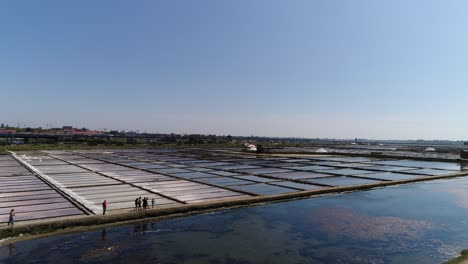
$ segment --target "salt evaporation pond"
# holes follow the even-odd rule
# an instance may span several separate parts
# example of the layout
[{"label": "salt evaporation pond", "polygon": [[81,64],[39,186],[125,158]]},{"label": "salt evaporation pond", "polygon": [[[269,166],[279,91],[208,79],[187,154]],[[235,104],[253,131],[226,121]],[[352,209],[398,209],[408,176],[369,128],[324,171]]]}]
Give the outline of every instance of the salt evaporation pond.
[{"label": "salt evaporation pond", "polygon": [[148,222],[73,234],[61,235],[15,243],[0,249],[0,262],[5,263],[282,263],[440,263],[457,255],[461,249],[468,248],[468,177],[389,187],[360,192],[346,193],[224,211],[215,213],[154,222]]}]

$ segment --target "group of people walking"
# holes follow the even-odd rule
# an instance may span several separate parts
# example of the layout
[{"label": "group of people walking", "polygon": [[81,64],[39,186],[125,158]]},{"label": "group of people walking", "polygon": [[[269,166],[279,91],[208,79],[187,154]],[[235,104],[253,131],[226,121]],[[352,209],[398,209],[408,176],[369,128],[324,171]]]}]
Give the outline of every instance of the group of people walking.
[{"label": "group of people walking", "polygon": [[[143,200],[142,197],[139,197],[135,199],[135,206],[134,210],[145,210],[149,209],[149,198],[147,197],[143,197]],[[153,198],[152,197],[151,204],[152,208],[154,208],[155,203],[155,199]]]},{"label": "group of people walking", "polygon": [[[135,199],[135,205],[134,210],[146,210],[150,208],[149,205],[149,198],[147,197],[139,197]],[[104,215],[105,215],[107,208],[107,202],[105,199],[102,204],[103,214]],[[151,207],[154,208],[155,204],[155,200],[153,197],[151,200]]]},{"label": "group of people walking", "polygon": [[[135,199],[135,206],[134,210],[145,210],[149,209],[149,199],[148,197],[144,197],[142,200],[142,197],[139,197]],[[9,214],[8,226],[9,226],[13,227],[14,223],[15,212],[12,208]],[[107,208],[107,202],[105,199],[102,204],[103,214],[104,215],[105,215]],[[151,200],[151,205],[153,209],[155,205],[155,200],[153,197]]]}]

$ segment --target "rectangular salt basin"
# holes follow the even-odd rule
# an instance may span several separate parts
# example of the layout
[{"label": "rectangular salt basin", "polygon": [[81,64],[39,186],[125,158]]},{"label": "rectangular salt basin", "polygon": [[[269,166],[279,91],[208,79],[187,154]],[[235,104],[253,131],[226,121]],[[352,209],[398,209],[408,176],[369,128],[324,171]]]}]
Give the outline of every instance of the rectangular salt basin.
[{"label": "rectangular salt basin", "polygon": [[0,161],[0,170],[1,168],[2,167],[7,167],[18,166],[22,166],[15,160],[13,159],[9,161]]},{"label": "rectangular salt basin", "polygon": [[190,168],[191,166],[180,164],[171,163],[170,165],[169,163],[169,167],[174,168]]},{"label": "rectangular salt basin", "polygon": [[124,166],[117,165],[111,164],[85,164],[81,166],[89,170],[101,172],[99,171],[114,171],[125,170],[129,170],[129,168]]},{"label": "rectangular salt basin", "polygon": [[276,163],[266,165],[269,167],[280,168],[292,167],[293,168],[297,166],[304,166],[305,164],[294,163],[278,162],[274,162]]},{"label": "rectangular salt basin", "polygon": [[382,182],[377,180],[372,180],[357,178],[345,176],[333,176],[331,177],[319,178],[307,180],[304,180],[313,184],[314,183],[329,185],[334,186],[347,186],[365,184],[373,183],[377,183]]},{"label": "rectangular salt basin", "polygon": [[235,193],[237,192],[223,191],[219,191],[221,192],[214,193],[194,194],[187,194],[183,195],[175,196],[177,199],[182,201],[189,202],[193,200],[201,200],[212,199],[216,200],[217,198],[234,197],[243,196],[243,194]]},{"label": "rectangular salt basin", "polygon": [[243,174],[241,174],[225,171],[221,171],[216,170],[212,171],[209,171],[208,173],[220,176],[238,176]]},{"label": "rectangular salt basin", "polygon": [[322,166],[316,165],[306,165],[308,166],[300,165],[302,166],[285,167],[283,168],[294,170],[302,170],[306,171],[317,170],[323,170],[336,169],[333,167]]},{"label": "rectangular salt basin", "polygon": [[275,182],[272,184],[286,187],[293,188],[301,190],[309,190],[314,189],[325,188],[322,186],[314,185],[310,184],[300,183],[284,181],[280,182]]},{"label": "rectangular salt basin", "polygon": [[198,181],[205,183],[216,185],[224,186],[237,185],[249,184],[254,183],[251,181],[238,179],[232,178],[226,178],[223,177],[219,178],[211,178],[199,179]]},{"label": "rectangular salt basin", "polygon": [[307,164],[314,165],[320,165],[333,166],[338,164],[342,164],[342,162],[328,161],[314,161]]},{"label": "rectangular salt basin", "polygon": [[23,199],[14,201],[2,201],[0,204],[0,208],[7,208],[11,210],[13,208],[21,206],[32,205],[47,204],[64,203],[64,202],[68,203],[68,202],[65,198],[58,196],[54,198],[43,199],[39,199],[27,200]]},{"label": "rectangular salt basin", "polygon": [[40,182],[36,182],[38,183],[29,184],[25,184],[5,185],[0,188],[0,192],[7,192],[12,189],[16,189],[21,188],[28,189],[28,188],[32,189],[37,188],[49,188],[49,186],[44,183]]},{"label": "rectangular salt basin", "polygon": [[208,171],[213,171],[213,169],[209,168],[193,167],[187,167],[188,170],[195,171],[203,172]]},{"label": "rectangular salt basin", "polygon": [[20,212],[26,212],[47,211],[60,209],[67,208],[76,208],[72,204],[65,200],[62,201],[62,202],[50,204],[39,204],[31,205],[25,204],[19,205],[21,204],[15,204],[8,208],[0,208],[0,215],[9,214],[11,208],[16,208],[15,211]]},{"label": "rectangular salt basin", "polygon": [[12,197],[13,195],[13,193],[24,192],[39,191],[52,189],[47,185],[42,185],[40,186],[30,186],[22,187],[20,186],[12,188],[8,188],[0,191],[1,194],[7,194],[7,193],[11,194]]},{"label": "rectangular salt basin", "polygon": [[162,194],[169,197],[177,197],[181,195],[194,194],[198,194],[217,193],[226,191],[228,190],[216,187],[208,186],[201,189],[191,190],[173,190],[161,192],[161,194]]},{"label": "rectangular salt basin", "polygon": [[152,191],[160,193],[173,192],[182,192],[180,191],[189,192],[197,192],[197,190],[206,189],[211,189],[213,188],[218,189],[216,188],[208,185],[202,184],[196,184],[198,185],[184,186],[166,187],[162,186],[152,185],[141,185],[143,188],[148,189]]},{"label": "rectangular salt basin", "polygon": [[174,174],[178,173],[191,172],[191,171],[184,169],[174,168],[170,168],[168,169],[152,169],[150,170],[157,173],[166,174]]},{"label": "rectangular salt basin", "polygon": [[421,161],[407,160],[386,160],[388,161],[383,161],[373,162],[376,164],[388,165],[399,166],[414,167],[429,168],[442,169],[451,170],[455,170],[459,171],[460,169],[460,163],[450,162]]},{"label": "rectangular salt basin", "polygon": [[58,174],[56,174],[49,176],[55,179],[64,179],[62,180],[71,179],[76,179],[74,180],[80,179],[105,178],[109,178],[99,174],[91,172],[86,172],[88,173],[70,173],[62,174],[64,173]]},{"label": "rectangular salt basin", "polygon": [[204,166],[204,164],[209,164],[214,162],[212,160],[194,159],[180,159],[182,160],[177,160],[176,162],[181,164],[192,165],[200,166]]},{"label": "rectangular salt basin", "polygon": [[287,162],[296,163],[296,162],[300,163],[313,161],[310,159],[287,159],[283,161]]},{"label": "rectangular salt basin", "polygon": [[87,200],[96,200],[94,199],[101,200],[114,198],[118,198],[121,197],[127,200],[134,200],[136,197],[143,196],[155,195],[151,193],[140,189],[136,189],[134,190],[129,191],[114,193],[107,193],[81,194],[79,195]]},{"label": "rectangular salt basin", "polygon": [[[24,212],[24,213],[20,211],[16,212],[15,221],[22,221],[39,219],[57,217],[65,216],[78,215],[83,215],[84,213],[78,209],[76,208],[66,208],[62,209],[59,209],[46,211],[30,212]],[[7,222],[8,218],[8,214],[4,215],[0,215],[0,222]]]},{"label": "rectangular salt basin", "polygon": [[332,173],[337,174],[348,176],[357,175],[361,175],[366,174],[373,173],[373,171],[362,170],[352,169],[339,169],[331,171]]},{"label": "rectangular salt basin", "polygon": [[11,179],[13,180],[0,180],[0,187],[1,185],[0,190],[3,187],[9,186],[22,185],[20,186],[29,185],[41,184],[43,183],[41,180],[37,179],[19,180]]},{"label": "rectangular salt basin", "polygon": [[256,183],[258,184],[247,185],[237,186],[236,189],[242,190],[247,192],[254,193],[260,195],[267,195],[276,194],[287,193],[296,192],[297,190],[289,188],[270,185],[263,183]]},{"label": "rectangular salt basin", "polygon": [[192,190],[181,189],[183,190],[176,189],[172,190],[162,190],[157,192],[168,197],[175,198],[181,195],[190,194],[197,194],[212,193],[216,193],[221,191],[225,189],[222,189],[205,185],[207,186],[200,189]]},{"label": "rectangular salt basin", "polygon": [[235,164],[227,162],[211,162],[207,163],[198,163],[192,164],[200,167],[208,167],[210,168],[220,166],[226,166],[235,165]]},{"label": "rectangular salt basin", "polygon": [[240,179],[244,180],[248,180],[256,182],[272,182],[279,181],[279,179],[273,179],[259,176],[247,175],[239,175],[234,177]]},{"label": "rectangular salt basin", "polygon": [[136,167],[141,166],[152,165],[157,166],[157,165],[149,163],[134,161],[129,160],[128,162],[123,162],[120,164],[127,166]]},{"label": "rectangular salt basin", "polygon": [[71,173],[75,173],[88,172],[88,170],[76,166],[70,165],[60,165],[56,166],[42,166],[37,168],[39,171],[45,174],[56,174]]},{"label": "rectangular salt basin", "polygon": [[116,179],[121,180],[127,183],[150,182],[171,181],[177,180],[177,178],[171,177],[163,177],[159,176],[157,177],[115,177]]},{"label": "rectangular salt basin", "polygon": [[91,159],[80,159],[82,160],[78,160],[68,161],[74,164],[80,165],[89,164],[105,164],[105,162]]},{"label": "rectangular salt basin", "polygon": [[372,164],[366,163],[344,163],[340,164],[333,165],[334,167],[349,168],[365,168],[371,166],[372,166]]},{"label": "rectangular salt basin", "polygon": [[434,176],[447,175],[457,173],[459,173],[459,171],[442,170],[430,169],[419,169],[415,170],[408,171],[408,172],[414,174],[421,174]]},{"label": "rectangular salt basin", "polygon": [[149,182],[148,184],[154,186],[168,187],[185,186],[199,185],[201,184],[191,181],[178,179],[173,181],[155,182]]},{"label": "rectangular salt basin", "polygon": [[374,159],[362,157],[339,157],[333,156],[331,157],[315,158],[313,159],[320,160],[332,161],[349,162],[366,162],[374,160]]},{"label": "rectangular salt basin", "polygon": [[221,170],[235,170],[244,169],[248,169],[263,168],[259,166],[247,165],[229,165],[227,166],[218,166],[212,167],[210,168]]},{"label": "rectangular salt basin", "polygon": [[113,184],[113,182],[83,182],[79,183],[63,183],[61,184],[67,188],[76,188],[83,187],[100,186],[106,186],[110,184]]},{"label": "rectangular salt basin", "polygon": [[21,176],[0,176],[0,182],[5,184],[8,183],[13,182],[11,183],[20,182],[27,182],[36,181],[40,181],[36,176],[30,175],[23,175]]},{"label": "rectangular salt basin", "polygon": [[414,178],[421,177],[421,175],[414,175],[406,174],[391,172],[379,172],[381,173],[370,174],[366,174],[365,177],[372,178],[374,178],[384,180],[404,180]]},{"label": "rectangular salt basin", "polygon": [[36,167],[36,166],[40,167],[41,166],[48,166],[63,165],[67,165],[69,164],[63,161],[57,160],[41,160],[43,161],[37,160],[32,160],[30,161],[26,161],[30,164]]},{"label": "rectangular salt basin", "polygon": [[54,194],[58,193],[54,190],[52,189],[48,189],[50,190],[32,191],[18,192],[13,194],[9,193],[0,193],[0,198],[15,196],[27,196],[32,195],[49,194]]},{"label": "rectangular salt basin", "polygon": [[276,173],[264,174],[265,176],[274,177],[280,179],[303,179],[312,178],[325,177],[330,175],[315,172],[301,171],[294,171],[292,172],[280,173]]},{"label": "rectangular salt basin", "polygon": [[23,174],[27,173],[32,174],[27,169],[21,166],[16,166],[12,167],[1,167],[0,170],[0,175],[3,175],[8,176],[6,175],[21,174],[19,173]]},{"label": "rectangular salt basin", "polygon": [[171,174],[171,175],[178,177],[189,179],[203,178],[218,177],[217,175],[201,172],[187,172],[183,173],[179,173]]},{"label": "rectangular salt basin", "polygon": [[134,187],[129,185],[125,185],[121,186],[117,185],[116,186],[115,188],[105,188],[110,186],[101,186],[87,187],[73,188],[72,191],[78,194],[83,195],[98,193],[116,193],[132,191],[136,188]]},{"label": "rectangular salt basin", "polygon": [[375,165],[371,166],[365,168],[368,170],[372,170],[387,171],[393,172],[402,171],[407,171],[412,169],[416,169],[418,168],[402,167],[395,166],[379,165]]},{"label": "rectangular salt basin", "polygon": [[274,173],[287,172],[291,172],[291,170],[278,168],[273,168],[263,167],[265,168],[251,169],[241,169],[235,170],[235,172],[253,174],[263,174]]},{"label": "rectangular salt basin", "polygon": [[260,166],[266,166],[275,165],[279,163],[275,161],[256,160],[249,160],[247,161],[243,161],[242,163],[244,164]]}]

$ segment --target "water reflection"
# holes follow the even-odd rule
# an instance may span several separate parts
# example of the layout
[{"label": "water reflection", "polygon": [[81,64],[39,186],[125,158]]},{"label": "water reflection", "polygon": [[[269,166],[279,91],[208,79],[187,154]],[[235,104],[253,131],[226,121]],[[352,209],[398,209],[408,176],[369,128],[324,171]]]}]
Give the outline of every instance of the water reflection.
[{"label": "water reflection", "polygon": [[467,192],[468,178],[445,180],[329,196],[265,205],[157,222],[143,222],[115,228],[104,228],[98,231],[58,236],[22,242],[10,246],[0,253],[0,262],[11,263],[35,262],[40,263],[63,262],[64,259],[77,260],[68,263],[86,262],[92,263],[308,263],[438,263],[456,256],[462,248],[468,248],[468,197]]},{"label": "water reflection", "polygon": [[[147,232],[148,230],[148,223],[138,223],[133,225],[133,233],[136,234],[142,234]],[[150,225],[153,226],[153,224]]]},{"label": "water reflection", "polygon": [[425,221],[386,216],[372,216],[365,214],[355,212],[347,208],[341,207],[336,207],[332,208],[317,208],[311,211],[307,221],[310,225],[326,234],[331,238],[335,239],[342,238],[349,238],[355,240],[373,240],[386,239],[387,236],[401,237],[407,239],[415,240],[420,239],[427,230],[433,228],[433,224]]},{"label": "water reflection", "polygon": [[101,232],[101,241],[106,241],[107,233],[106,229],[104,227]]}]

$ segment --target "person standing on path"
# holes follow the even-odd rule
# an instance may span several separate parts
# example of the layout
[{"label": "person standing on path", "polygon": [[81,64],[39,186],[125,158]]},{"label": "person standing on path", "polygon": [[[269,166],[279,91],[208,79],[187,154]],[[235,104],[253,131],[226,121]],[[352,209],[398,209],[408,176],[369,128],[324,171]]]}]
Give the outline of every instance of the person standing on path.
[{"label": "person standing on path", "polygon": [[135,201],[135,210],[134,208],[135,212],[138,208],[138,198],[136,198]]},{"label": "person standing on path", "polygon": [[141,197],[139,197],[138,200],[138,209],[141,210],[142,208],[142,204]]},{"label": "person standing on path", "polygon": [[14,224],[14,218],[15,214],[14,209],[11,209],[10,214],[9,212],[9,217],[8,226],[10,226],[10,223],[12,228]]},{"label": "person standing on path", "polygon": [[146,196],[145,198],[144,196],[143,203],[143,209],[146,211],[148,205],[147,200]]},{"label": "person standing on path", "polygon": [[153,197],[151,203],[152,201],[152,208],[154,208],[155,203],[155,199]]},{"label": "person standing on path", "polygon": [[105,215],[107,206],[107,202],[105,199],[104,202],[102,204],[103,211],[103,215]]}]

